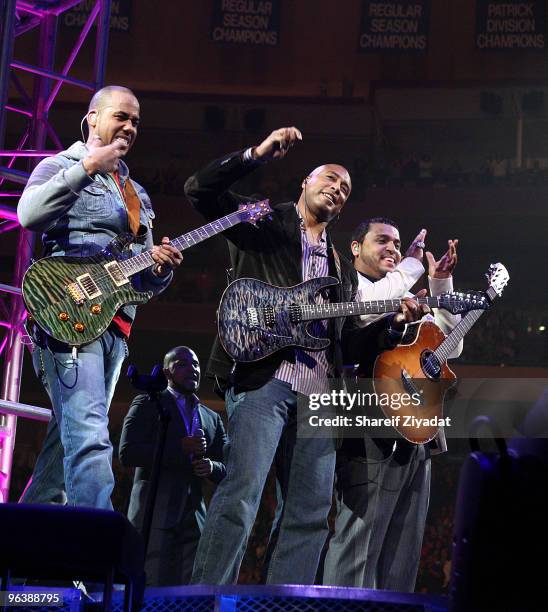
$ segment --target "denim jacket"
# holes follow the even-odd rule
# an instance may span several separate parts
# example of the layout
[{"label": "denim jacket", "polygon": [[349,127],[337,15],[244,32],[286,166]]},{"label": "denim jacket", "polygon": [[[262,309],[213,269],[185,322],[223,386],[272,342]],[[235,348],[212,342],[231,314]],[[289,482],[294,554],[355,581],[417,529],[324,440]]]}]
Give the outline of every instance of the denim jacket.
[{"label": "denim jacket", "polygon": [[[85,171],[81,160],[88,154],[84,143],[78,141],[68,149],[39,163],[32,173],[19,202],[17,211],[21,225],[29,230],[41,232],[45,256],[68,256],[89,257],[98,253],[117,235],[129,230],[127,209],[112,177],[99,174],[92,178]],[[132,181],[141,204],[140,211],[141,228],[139,241],[131,245],[131,254],[136,255],[153,246],[152,221],[155,216],[148,195],[140,185]],[[164,290],[172,279],[172,274],[161,278],[154,275],[150,268],[132,278],[132,283],[136,289],[157,294]],[[129,179],[128,167],[120,160],[119,178],[122,185]],[[133,320],[136,307],[128,304],[122,311]]]}]

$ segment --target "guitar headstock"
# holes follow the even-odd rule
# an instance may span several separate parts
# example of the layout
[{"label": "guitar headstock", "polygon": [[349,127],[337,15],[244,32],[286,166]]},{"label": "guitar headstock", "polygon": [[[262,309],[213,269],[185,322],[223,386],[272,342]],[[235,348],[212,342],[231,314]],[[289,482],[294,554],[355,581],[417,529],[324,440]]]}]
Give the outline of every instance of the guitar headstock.
[{"label": "guitar headstock", "polygon": [[504,265],[500,263],[491,264],[488,272],[486,276],[488,280],[489,288],[489,292],[494,292],[493,297],[501,295],[510,278],[507,270]]},{"label": "guitar headstock", "polygon": [[241,214],[240,217],[242,222],[248,222],[255,226],[259,220],[265,218],[273,212],[269,204],[269,200],[265,198],[265,200],[254,202],[243,203],[238,206],[238,210]]},{"label": "guitar headstock", "polygon": [[487,310],[490,305],[490,301],[488,297],[484,292],[478,291],[469,291],[467,292],[460,292],[442,293],[438,298],[440,307],[448,311],[453,314],[462,314],[474,310]]}]

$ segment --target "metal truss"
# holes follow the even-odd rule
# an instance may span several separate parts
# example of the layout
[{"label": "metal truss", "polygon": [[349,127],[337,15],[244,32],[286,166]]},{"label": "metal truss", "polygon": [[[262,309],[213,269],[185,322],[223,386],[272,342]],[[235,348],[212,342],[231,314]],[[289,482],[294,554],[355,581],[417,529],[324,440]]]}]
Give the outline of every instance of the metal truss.
[{"label": "metal truss", "polygon": [[[111,0],[95,0],[91,12],[61,70],[55,71],[58,17],[82,0],[0,0],[0,234],[10,231],[18,231],[17,251],[11,284],[0,284],[0,356],[4,357],[0,393],[0,503],[7,502],[10,481],[16,430],[17,415],[44,420],[49,416],[43,409],[19,404],[24,345],[26,312],[20,290],[23,276],[31,261],[34,244],[34,234],[22,228],[17,221],[16,204],[32,170],[40,160],[64,148],[49,119],[49,112],[62,86],[68,85],[95,91],[103,86],[108,43]],[[90,81],[71,77],[69,73],[94,24],[96,24],[94,65],[90,69]],[[39,46],[35,65],[13,58],[14,39],[32,30],[39,30]],[[5,150],[5,135],[9,117],[16,114],[26,117],[27,125],[13,150]],[[22,72],[33,75],[33,90],[29,94],[19,76]],[[10,82],[16,94],[14,103],[7,100]],[[21,170],[14,167],[19,162],[25,162],[26,170]],[[45,148],[49,140],[51,149]]]}]

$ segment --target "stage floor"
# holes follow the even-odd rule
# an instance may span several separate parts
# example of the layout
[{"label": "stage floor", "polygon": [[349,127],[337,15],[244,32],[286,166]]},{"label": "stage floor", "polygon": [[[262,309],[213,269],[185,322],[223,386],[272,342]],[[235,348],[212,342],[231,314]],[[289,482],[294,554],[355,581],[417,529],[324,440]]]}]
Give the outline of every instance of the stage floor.
[{"label": "stage floor", "polygon": [[[269,611],[280,612],[284,611],[297,612],[355,612],[360,611],[383,612],[448,612],[448,601],[446,597],[420,594],[406,594],[377,590],[335,587],[313,586],[270,586],[248,585],[224,586],[200,586],[150,588],[146,589],[144,603],[142,610],[154,612],[265,612]],[[53,589],[49,586],[44,592],[63,592],[63,606],[18,606],[18,610],[43,610],[75,612],[100,609],[100,605],[92,604],[78,589]],[[123,592],[115,591],[113,598],[113,611],[123,611]],[[17,591],[22,593],[40,590],[38,586],[27,589],[18,586]],[[101,594],[91,593],[92,597],[100,600]]]}]

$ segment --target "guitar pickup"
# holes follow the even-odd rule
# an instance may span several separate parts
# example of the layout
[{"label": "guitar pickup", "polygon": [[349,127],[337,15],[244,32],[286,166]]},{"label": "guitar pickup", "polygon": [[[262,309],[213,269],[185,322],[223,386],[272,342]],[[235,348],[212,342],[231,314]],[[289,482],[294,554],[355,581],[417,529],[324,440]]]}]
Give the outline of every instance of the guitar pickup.
[{"label": "guitar pickup", "polygon": [[297,304],[291,304],[289,307],[289,311],[290,319],[291,323],[300,323],[302,320],[302,311],[301,307]]},{"label": "guitar pickup", "polygon": [[128,278],[124,274],[120,268],[117,261],[112,261],[103,266],[116,286],[119,287],[129,282]]},{"label": "guitar pickup", "polygon": [[263,311],[264,321],[265,325],[269,327],[273,327],[275,323],[275,315],[273,306],[269,305],[263,307]]},{"label": "guitar pickup", "polygon": [[92,299],[101,295],[102,293],[89,273],[86,273],[76,278],[77,283],[87,299]]}]

